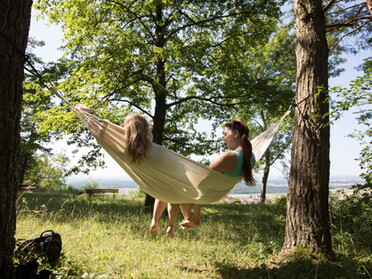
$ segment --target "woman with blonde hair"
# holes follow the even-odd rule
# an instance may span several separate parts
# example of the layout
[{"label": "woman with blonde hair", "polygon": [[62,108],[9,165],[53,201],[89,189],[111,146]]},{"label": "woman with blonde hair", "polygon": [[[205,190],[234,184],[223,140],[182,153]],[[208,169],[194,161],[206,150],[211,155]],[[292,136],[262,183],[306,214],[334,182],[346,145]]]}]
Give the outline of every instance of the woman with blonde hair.
[{"label": "woman with blonde hair", "polygon": [[124,129],[124,145],[125,151],[129,156],[131,158],[131,162],[138,164],[142,162],[147,156],[152,144],[153,136],[150,130],[150,126],[148,120],[140,114],[131,114],[126,117],[124,121],[121,125]]},{"label": "woman with blonde hair", "polygon": [[[210,168],[229,176],[236,177],[242,176],[247,185],[254,185],[255,181],[252,174],[252,169],[255,164],[255,158],[252,152],[252,145],[248,139],[249,135],[249,130],[246,124],[240,120],[236,120],[225,123],[224,128],[224,139],[229,150],[221,154],[211,163]],[[151,147],[153,137],[151,132],[149,123],[146,118],[139,114],[131,114],[125,118],[124,123],[121,125],[124,129],[124,149],[131,159],[131,163],[139,164],[146,158]],[[192,228],[200,225],[201,204],[168,204],[168,227],[166,232],[169,237],[174,237],[174,226],[180,206],[185,220],[180,225],[185,228]],[[158,222],[161,215],[167,206],[167,203],[156,199],[155,201],[153,215],[150,227],[150,233],[158,234]],[[92,114],[93,110],[83,105],[77,105],[76,108]],[[192,207],[194,211],[191,217]]]},{"label": "woman with blonde hair", "polygon": [[[131,158],[131,162],[138,164],[142,162],[147,156],[152,144],[153,136],[150,129],[150,125],[148,120],[143,116],[139,114],[130,114],[125,118],[123,123],[120,126],[124,128],[124,147],[125,151],[129,156]],[[75,106],[75,108],[90,114],[93,114],[93,110],[91,108],[81,104],[79,104]]]},{"label": "woman with blonde hair", "polygon": [[[125,151],[129,156],[131,160],[131,163],[140,164],[147,156],[152,144],[153,136],[150,130],[150,125],[147,119],[143,116],[139,114],[131,114],[126,117],[124,121],[120,126],[124,128],[124,147]],[[154,211],[150,231],[156,235],[158,232],[158,221],[162,213],[166,207],[167,203],[155,200]],[[169,210],[168,214],[169,218],[168,224],[167,235],[173,237],[174,226],[179,207],[179,205],[169,205]],[[93,114],[93,110],[85,105],[79,104],[74,107],[89,114]]]}]

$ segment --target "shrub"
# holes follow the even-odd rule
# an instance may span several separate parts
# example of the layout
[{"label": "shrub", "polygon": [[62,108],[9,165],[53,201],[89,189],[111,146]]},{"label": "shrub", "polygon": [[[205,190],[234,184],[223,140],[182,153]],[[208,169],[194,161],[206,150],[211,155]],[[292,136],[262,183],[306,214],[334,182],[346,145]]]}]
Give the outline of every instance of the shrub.
[{"label": "shrub", "polygon": [[371,184],[368,183],[364,184],[358,184],[352,187],[353,193],[349,195],[342,193],[343,197],[336,199],[331,199],[331,206],[330,206],[333,235],[335,245],[339,247],[349,254],[354,252],[362,247],[368,251],[372,252],[372,240],[370,236],[372,233],[372,205]]}]

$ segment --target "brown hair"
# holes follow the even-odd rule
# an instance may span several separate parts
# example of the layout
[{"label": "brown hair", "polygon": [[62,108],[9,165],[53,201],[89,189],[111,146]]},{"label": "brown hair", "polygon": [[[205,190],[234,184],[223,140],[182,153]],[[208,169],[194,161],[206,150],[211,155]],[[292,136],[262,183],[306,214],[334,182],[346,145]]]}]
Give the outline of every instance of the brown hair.
[{"label": "brown hair", "polygon": [[131,158],[131,162],[138,164],[142,162],[147,156],[149,150],[150,150],[153,137],[151,132],[149,123],[145,117],[139,114],[131,114],[126,117],[123,124],[120,125],[124,128],[124,147],[126,152]]},{"label": "brown hair", "polygon": [[243,151],[243,168],[244,180],[246,184],[251,186],[255,185],[255,180],[253,177],[252,173],[251,158],[253,154],[252,150],[252,146],[249,140],[248,141],[249,135],[249,129],[245,122],[244,122],[240,120],[233,120],[233,121],[226,122],[224,126],[232,130],[233,131],[238,131],[241,136]]}]

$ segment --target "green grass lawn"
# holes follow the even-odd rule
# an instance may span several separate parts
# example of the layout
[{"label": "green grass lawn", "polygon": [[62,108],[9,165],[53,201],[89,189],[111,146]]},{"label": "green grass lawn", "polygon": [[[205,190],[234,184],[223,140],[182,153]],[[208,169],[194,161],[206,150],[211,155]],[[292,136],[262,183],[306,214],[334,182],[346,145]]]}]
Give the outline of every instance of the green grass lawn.
[{"label": "green grass lawn", "polygon": [[275,257],[280,251],[284,238],[285,216],[285,202],[281,201],[273,204],[245,204],[218,203],[204,206],[202,223],[200,227],[190,230],[176,229],[175,236],[172,240],[165,236],[166,216],[161,219],[161,234],[156,236],[150,234],[148,230],[152,213],[144,212],[143,201],[139,198],[110,197],[88,198],[84,195],[79,196],[65,193],[53,194],[30,194],[20,197],[18,201],[17,226],[16,239],[23,239],[37,236],[44,230],[52,229],[61,234],[63,243],[63,251],[57,265],[51,268],[56,278],[235,278],[371,278],[371,247],[362,243],[351,233],[335,224],[333,226],[335,256],[330,262],[306,254],[294,261],[280,262]]}]

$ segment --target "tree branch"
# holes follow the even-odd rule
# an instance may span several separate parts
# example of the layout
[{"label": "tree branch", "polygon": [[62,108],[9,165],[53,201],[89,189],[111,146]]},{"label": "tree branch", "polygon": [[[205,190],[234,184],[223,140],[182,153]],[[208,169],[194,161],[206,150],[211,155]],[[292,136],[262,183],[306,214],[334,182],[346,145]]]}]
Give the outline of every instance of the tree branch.
[{"label": "tree branch", "polygon": [[277,155],[272,161],[270,164],[271,167],[275,162],[282,154],[288,147],[291,143],[291,142],[288,143],[284,146],[286,147],[283,147],[281,151],[277,153]]},{"label": "tree branch", "polygon": [[[167,38],[171,37],[178,32],[186,28],[196,25],[201,25],[205,23],[212,22],[218,19],[228,18],[231,17],[241,15],[246,13],[247,12],[239,13],[234,13],[226,15],[217,16],[206,19],[200,21],[196,21],[191,18],[190,16],[185,13],[181,11],[179,13],[186,17],[191,23],[183,25],[178,28],[177,28],[168,34]],[[207,26],[209,25],[205,26],[203,27],[209,27]]]},{"label": "tree branch", "polygon": [[135,103],[125,99],[118,99],[114,98],[110,99],[111,98],[107,99],[110,101],[121,102],[128,103],[129,105],[134,107],[140,111],[144,114],[148,116],[152,119],[153,119],[153,115],[151,114],[147,111],[142,108]]},{"label": "tree branch", "polygon": [[327,13],[327,12],[333,5],[337,0],[332,0],[328,3],[327,4],[323,9],[324,14]]},{"label": "tree branch", "polygon": [[142,80],[147,82],[152,86],[154,86],[154,80],[150,77],[143,74],[143,70],[141,69],[130,74],[127,71],[128,76],[124,79],[126,80],[130,80],[128,79],[135,77],[135,79],[129,83],[127,84],[126,84],[118,89],[114,90],[116,91],[120,91],[118,90],[124,89]]},{"label": "tree branch", "polygon": [[371,21],[367,21],[365,22],[350,32],[342,36],[329,50],[329,51],[333,51],[338,44],[346,37],[356,32],[364,26],[370,22]]},{"label": "tree branch", "polygon": [[366,3],[360,3],[349,7],[347,7],[343,9],[338,10],[328,14],[329,15],[335,14],[338,13],[345,12],[345,11],[359,6],[362,8],[360,9],[359,10],[357,13],[356,12],[354,16],[356,16],[360,11],[363,7],[364,5],[365,7]]},{"label": "tree branch", "polygon": [[[238,102],[229,104],[223,103],[218,102],[213,99],[217,99],[215,98],[207,98],[199,96],[187,96],[189,97],[182,98],[174,102],[167,104],[168,109],[169,108],[176,105],[186,102],[190,100],[197,100],[209,102],[209,103],[221,106],[228,107],[244,104],[248,104],[251,102]],[[237,97],[216,97],[222,99],[228,99],[235,98]]]},{"label": "tree branch", "polygon": [[184,1],[182,0],[183,1],[178,1],[178,2],[176,6],[173,10],[174,11],[171,11],[167,19],[164,20],[164,25],[167,26],[173,21],[171,19],[173,15],[176,11],[181,6]]},{"label": "tree branch", "polygon": [[220,42],[218,42],[217,44],[210,46],[213,47],[219,47],[227,41],[233,38],[244,35],[249,33],[251,33],[247,31],[247,32],[240,33],[232,36],[228,37]]},{"label": "tree branch", "polygon": [[[342,27],[354,26],[353,25],[353,23],[360,20],[367,20],[366,24],[367,23],[370,22],[372,18],[371,16],[366,17],[354,18],[344,22],[332,25],[326,26],[326,32],[330,32],[338,29]],[[364,22],[363,25],[365,24]]]},{"label": "tree branch", "polygon": [[133,3],[128,7],[125,5],[114,0],[107,0],[110,2],[116,4],[120,6],[126,10],[131,14],[134,16],[134,20],[133,18],[132,21],[137,20],[138,20],[148,33],[150,35],[154,42],[156,42],[156,39],[154,35],[148,27],[142,20],[143,17],[139,16],[129,8],[138,0],[133,1]]}]

